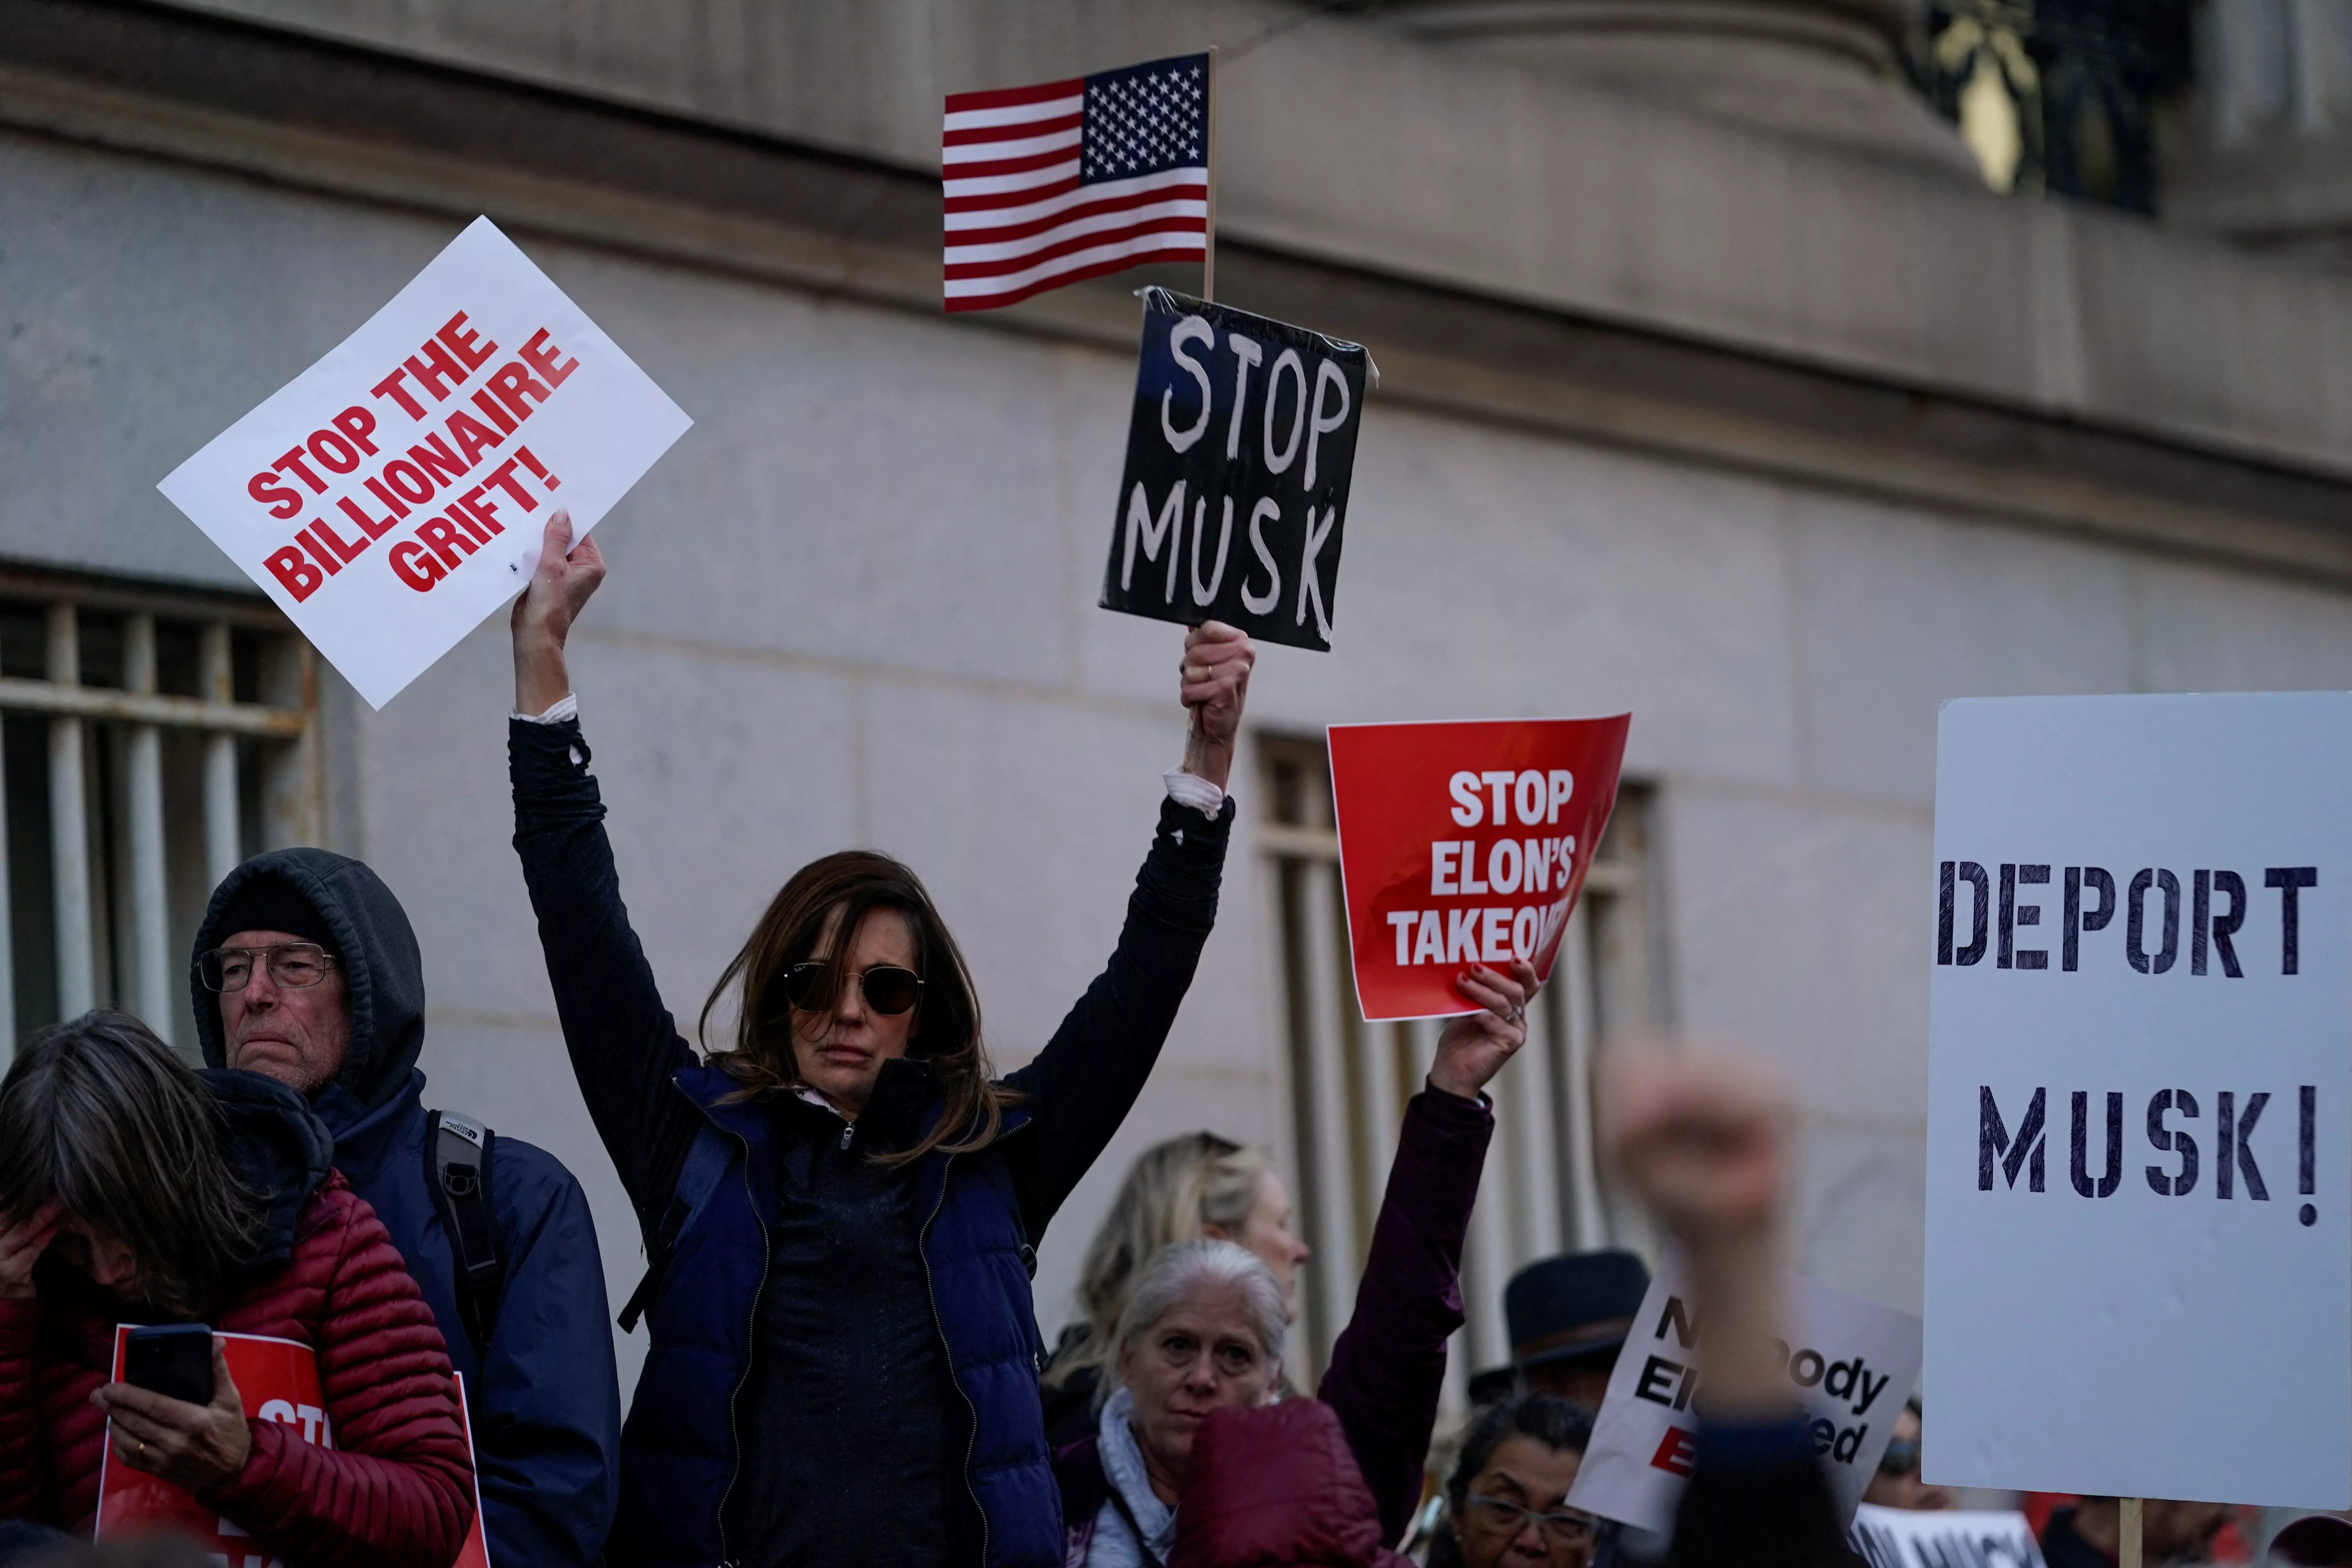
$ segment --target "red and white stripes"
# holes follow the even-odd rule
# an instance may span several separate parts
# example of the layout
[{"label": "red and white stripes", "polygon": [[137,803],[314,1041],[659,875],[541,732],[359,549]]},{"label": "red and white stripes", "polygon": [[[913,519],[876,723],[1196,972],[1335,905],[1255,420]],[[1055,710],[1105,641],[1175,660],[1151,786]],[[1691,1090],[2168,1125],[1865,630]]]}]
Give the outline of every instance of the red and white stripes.
[{"label": "red and white stripes", "polygon": [[1006,306],[1041,290],[1150,260],[1200,260],[1206,255],[1209,174],[1203,167],[1181,167],[1121,180],[1081,180],[1087,82],[1082,78],[1032,87],[951,95],[946,102],[942,158],[945,206],[944,301],[949,311]]}]

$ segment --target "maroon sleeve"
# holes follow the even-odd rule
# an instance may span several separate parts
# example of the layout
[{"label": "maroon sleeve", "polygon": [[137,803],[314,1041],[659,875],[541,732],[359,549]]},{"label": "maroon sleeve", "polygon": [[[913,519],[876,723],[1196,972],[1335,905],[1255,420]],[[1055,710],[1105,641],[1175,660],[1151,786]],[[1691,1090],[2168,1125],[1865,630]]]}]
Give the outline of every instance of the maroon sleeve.
[{"label": "maroon sleeve", "polygon": [[326,1199],[347,1206],[317,1348],[333,1449],[303,1442],[294,1427],[253,1420],[253,1453],[236,1478],[206,1494],[207,1501],[251,1532],[270,1555],[324,1568],[446,1568],[461,1548],[474,1511],[472,1474],[444,1339],[382,1224],[363,1201],[339,1190]]},{"label": "maroon sleeve", "polygon": [[1464,1323],[1459,1265],[1494,1120],[1487,1103],[1426,1089],[1410,1101],[1351,1319],[1337,1343],[1318,1395],[1335,1411],[1378,1509],[1384,1541],[1398,1541],[1421,1498],[1423,1470],[1445,1373],[1447,1339]]},{"label": "maroon sleeve", "polygon": [[40,1434],[40,1414],[35,1371],[35,1344],[40,1322],[40,1304],[37,1296],[21,1299],[0,1299],[0,1518],[42,1520],[46,1474]]}]

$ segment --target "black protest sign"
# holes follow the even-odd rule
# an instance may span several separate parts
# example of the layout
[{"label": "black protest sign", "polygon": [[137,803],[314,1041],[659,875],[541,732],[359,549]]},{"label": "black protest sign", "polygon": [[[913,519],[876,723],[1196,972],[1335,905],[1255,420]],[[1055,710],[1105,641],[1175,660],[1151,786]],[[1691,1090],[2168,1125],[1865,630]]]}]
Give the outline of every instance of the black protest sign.
[{"label": "black protest sign", "polygon": [[1323,651],[1329,648],[1342,534],[1369,359],[1364,348],[1268,319],[1153,289],[1145,293],[1145,320],[1126,460],[1101,602],[1106,608],[1192,625],[1213,618],[1260,638]]}]

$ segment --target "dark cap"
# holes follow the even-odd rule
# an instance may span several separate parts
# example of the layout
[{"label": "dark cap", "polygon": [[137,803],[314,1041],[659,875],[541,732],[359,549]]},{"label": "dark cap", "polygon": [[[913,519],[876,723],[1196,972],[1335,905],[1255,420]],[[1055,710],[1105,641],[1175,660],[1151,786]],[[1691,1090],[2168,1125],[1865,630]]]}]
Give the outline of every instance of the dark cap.
[{"label": "dark cap", "polygon": [[331,953],[339,952],[337,942],[324,917],[306,896],[281,878],[262,875],[244,882],[208,922],[225,942],[241,932],[250,931],[277,931],[320,944]]},{"label": "dark cap", "polygon": [[1562,1254],[1529,1264],[1511,1278],[1504,1291],[1504,1308],[1512,1347],[1512,1365],[1476,1373],[1473,1384],[1491,1387],[1525,1368],[1615,1352],[1626,1340],[1651,1282],[1648,1269],[1637,1255],[1622,1249]]},{"label": "dark cap", "polygon": [[2352,1521],[2341,1513],[2320,1513],[2296,1520],[2283,1527],[2270,1542],[2270,1556],[2302,1568],[2329,1568],[2352,1563]]}]

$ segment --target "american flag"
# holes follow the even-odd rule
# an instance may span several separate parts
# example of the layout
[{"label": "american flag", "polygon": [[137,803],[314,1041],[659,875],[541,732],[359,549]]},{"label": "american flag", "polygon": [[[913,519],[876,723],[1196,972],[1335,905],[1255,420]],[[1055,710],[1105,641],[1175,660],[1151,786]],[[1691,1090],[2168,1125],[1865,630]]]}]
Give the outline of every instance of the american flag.
[{"label": "american flag", "polygon": [[1164,59],[1035,87],[954,94],[946,99],[943,145],[946,310],[969,310],[1006,306],[1039,291],[1149,261],[1205,259],[1209,210],[1209,57],[1204,54]]}]

